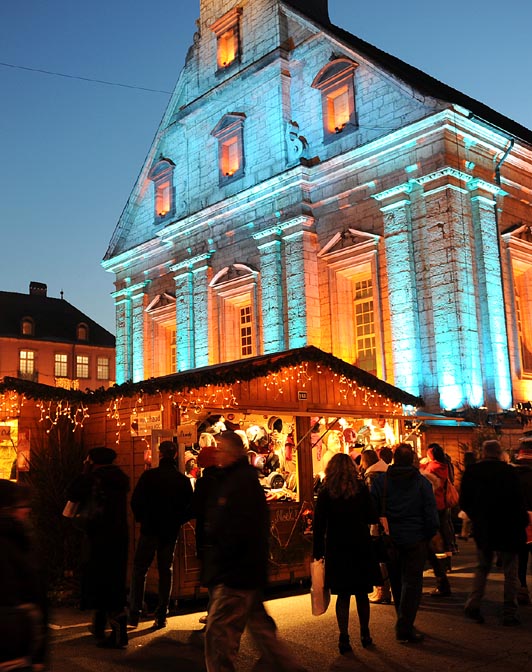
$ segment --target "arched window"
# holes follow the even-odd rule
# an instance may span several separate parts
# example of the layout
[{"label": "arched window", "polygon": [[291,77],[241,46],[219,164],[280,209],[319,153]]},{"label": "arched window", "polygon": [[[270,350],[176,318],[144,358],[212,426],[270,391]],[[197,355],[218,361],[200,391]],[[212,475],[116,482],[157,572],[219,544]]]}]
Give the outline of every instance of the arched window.
[{"label": "arched window", "polygon": [[242,8],[238,7],[228,12],[214,23],[211,27],[212,32],[215,34],[217,42],[217,63],[218,71],[222,71],[234,64],[239,62],[241,55],[240,32],[240,17],[242,13]]},{"label": "arched window", "polygon": [[158,223],[175,214],[175,192],[173,180],[175,165],[170,159],[161,157],[150,170],[148,177],[154,184],[154,215],[155,223]]},{"label": "arched window", "polygon": [[356,120],[354,74],[357,64],[345,58],[340,58],[331,62],[320,71],[312,83],[312,87],[318,89],[322,96],[322,115],[325,140],[333,140],[338,134],[356,129]]},{"label": "arched window", "polygon": [[21,320],[21,334],[24,336],[34,336],[34,323],[32,318],[26,317]]},{"label": "arched window", "polygon": [[86,341],[88,340],[89,332],[88,326],[84,323],[80,323],[77,327],[77,340],[82,341]]}]

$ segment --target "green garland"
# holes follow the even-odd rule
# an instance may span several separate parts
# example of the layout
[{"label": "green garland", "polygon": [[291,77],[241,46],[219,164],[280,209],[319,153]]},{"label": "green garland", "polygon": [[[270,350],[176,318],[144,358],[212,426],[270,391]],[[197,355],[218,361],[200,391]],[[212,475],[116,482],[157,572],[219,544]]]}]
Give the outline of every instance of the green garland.
[{"label": "green garland", "polygon": [[367,372],[313,346],[300,348],[270,355],[265,355],[225,364],[220,364],[165,376],[134,383],[130,381],[107,388],[101,387],[95,390],[69,390],[6,376],[0,384],[0,394],[11,391],[23,394],[29,399],[44,401],[67,401],[71,403],[102,404],[114,399],[137,396],[141,394],[152,395],[162,392],[175,393],[198,389],[209,385],[220,386],[227,386],[240,381],[247,381],[275,374],[286,368],[308,362],[313,362],[328,368],[333,372],[376,392],[395,402],[418,407],[423,405],[422,399],[403,391]]}]

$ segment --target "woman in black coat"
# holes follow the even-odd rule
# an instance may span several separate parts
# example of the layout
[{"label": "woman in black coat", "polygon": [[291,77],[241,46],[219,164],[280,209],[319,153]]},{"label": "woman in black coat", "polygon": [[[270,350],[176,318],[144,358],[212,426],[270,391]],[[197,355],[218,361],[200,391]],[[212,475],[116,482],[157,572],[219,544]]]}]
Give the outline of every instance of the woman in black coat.
[{"label": "woman in black coat", "polygon": [[368,525],[378,523],[378,515],[368,489],[358,477],[357,469],[351,458],[347,454],[337,453],[327,465],[324,486],[318,496],[314,514],[314,540],[313,557],[317,559],[325,558],[325,586],[337,595],[336,613],[339,630],[339,650],[342,655],[352,651],[348,632],[350,597],[355,596],[359,621],[362,646],[366,647],[372,644],[369,627],[370,607],[368,594],[373,591],[373,586],[383,584],[379,568],[374,554]]}]

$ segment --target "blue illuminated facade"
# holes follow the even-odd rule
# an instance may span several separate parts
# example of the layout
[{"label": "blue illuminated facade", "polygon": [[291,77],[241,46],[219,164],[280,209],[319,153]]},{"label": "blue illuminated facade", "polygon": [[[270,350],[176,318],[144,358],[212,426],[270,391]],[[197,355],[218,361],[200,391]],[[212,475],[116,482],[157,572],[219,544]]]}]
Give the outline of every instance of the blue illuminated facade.
[{"label": "blue illuminated facade", "polygon": [[198,28],[173,95],[142,170],[111,241],[103,266],[116,275],[117,381],[135,380],[312,344],[357,365],[425,400],[427,412],[478,407],[500,412],[532,397],[532,132],[329,23],[326,0],[201,0]]}]

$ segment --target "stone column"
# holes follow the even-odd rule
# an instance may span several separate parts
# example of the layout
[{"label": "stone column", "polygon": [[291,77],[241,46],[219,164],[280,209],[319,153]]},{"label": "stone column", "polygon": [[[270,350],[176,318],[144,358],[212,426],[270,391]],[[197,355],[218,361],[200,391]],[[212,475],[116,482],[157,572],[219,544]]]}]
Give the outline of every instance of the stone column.
[{"label": "stone column", "polygon": [[254,234],[253,238],[259,242],[258,247],[260,254],[261,307],[263,335],[263,350],[265,354],[286,350],[284,315],[284,303],[282,269],[282,242],[279,235],[281,231],[277,228]]},{"label": "stone column", "polygon": [[397,188],[374,196],[381,204],[384,222],[384,237],[388,283],[388,298],[390,309],[390,316],[394,374],[394,384],[417,397],[421,395],[421,379],[422,363],[418,317],[419,309],[416,284],[415,255],[412,234],[412,225],[410,208],[411,202],[408,196],[412,187],[407,184]]},{"label": "stone column", "polygon": [[474,248],[469,196],[463,185],[471,177],[448,167],[418,180],[425,188],[424,197],[426,214],[424,219],[425,257],[423,261],[427,269],[426,275],[430,291],[427,300],[431,301],[436,360],[433,368],[437,381],[441,407],[445,409],[459,408],[466,404],[480,407],[484,402],[479,333],[477,318],[477,280],[474,267]]},{"label": "stone column", "polygon": [[318,279],[317,246],[317,238],[313,228],[314,224],[314,218],[301,216],[287,224],[283,224],[284,260],[286,279],[287,312],[288,318],[288,348],[292,349],[311,345],[320,346],[320,309]]},{"label": "stone column", "polygon": [[129,365],[132,360],[129,335],[130,331],[129,326],[131,319],[129,298],[121,291],[111,294],[115,299],[116,325],[116,369],[115,378],[118,385],[132,379],[132,371]]},{"label": "stone column", "polygon": [[483,349],[484,375],[488,392],[488,406],[499,407],[506,410],[512,406],[512,384],[509,357],[509,346],[507,334],[504,297],[500,254],[495,195],[505,195],[498,187],[475,178],[468,183],[471,199],[471,205],[475,246],[475,254],[478,276],[478,289],[480,308],[480,322]]},{"label": "stone column", "polygon": [[118,384],[131,380],[137,382],[144,379],[144,312],[146,299],[145,288],[149,282],[142,282],[137,284],[125,287],[111,294],[115,298],[117,331],[116,342],[116,380]]}]

